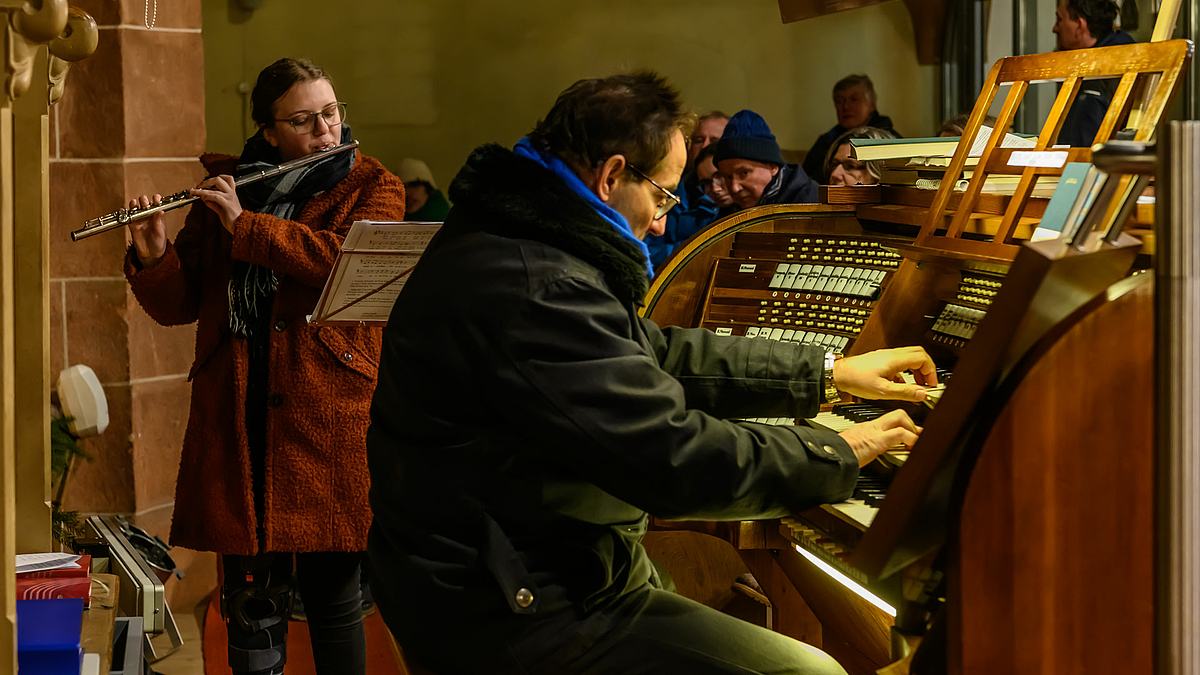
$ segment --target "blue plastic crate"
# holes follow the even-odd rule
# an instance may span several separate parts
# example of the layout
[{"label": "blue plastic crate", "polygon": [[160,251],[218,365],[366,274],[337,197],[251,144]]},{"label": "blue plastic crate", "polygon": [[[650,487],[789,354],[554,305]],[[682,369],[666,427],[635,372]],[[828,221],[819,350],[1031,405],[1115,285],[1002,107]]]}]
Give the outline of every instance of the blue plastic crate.
[{"label": "blue plastic crate", "polygon": [[81,632],[82,626],[83,598],[17,601],[17,639],[19,675],[79,675],[82,661]]}]

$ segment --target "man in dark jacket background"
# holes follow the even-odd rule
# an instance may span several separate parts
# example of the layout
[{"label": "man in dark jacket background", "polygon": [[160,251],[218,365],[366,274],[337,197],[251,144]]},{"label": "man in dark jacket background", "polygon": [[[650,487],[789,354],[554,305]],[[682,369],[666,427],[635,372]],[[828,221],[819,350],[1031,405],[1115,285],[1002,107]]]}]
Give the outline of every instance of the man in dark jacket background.
[{"label": "man in dark jacket background", "polygon": [[781,149],[765,120],[752,110],[742,110],[731,118],[722,137],[716,142],[713,161],[728,185],[730,194],[737,206],[743,209],[769,204],[817,203],[818,184],[800,166],[787,163],[783,158]]},{"label": "man in dark jacket background", "polygon": [[[1121,30],[1114,30],[1114,23],[1119,12],[1118,6],[1111,0],[1060,0],[1056,9],[1056,20],[1051,31],[1055,32],[1058,51],[1131,44],[1135,41],[1131,36]],[[1119,83],[1119,78],[1083,81],[1059,132],[1056,143],[1078,147],[1091,147]]]},{"label": "man in dark jacket background", "polygon": [[848,75],[834,84],[832,97],[838,122],[830,130],[819,136],[803,159],[802,167],[809,176],[825,184],[829,178],[825,173],[825,160],[835,140],[845,133],[858,127],[867,126],[886,130],[895,133],[892,121],[889,117],[881,115],[877,110],[877,95],[871,80],[866,74]]},{"label": "man in dark jacket background", "polygon": [[494,144],[475,149],[449,189],[455,205],[397,300],[385,334],[368,440],[374,517],[369,545],[379,610],[408,656],[441,673],[844,673],[836,663],[817,649],[664,591],[641,543],[650,512],[667,518],[738,519],[778,517],[851,495],[859,467],[894,444],[914,444],[920,431],[901,410],[839,434],[731,420],[749,416],[811,416],[833,388],[872,398],[923,399],[925,388],[892,381],[903,369],[932,384],[934,364],[920,348],[889,350],[838,360],[815,347],[715,335],[706,329],[661,329],[636,314],[648,284],[648,256],[641,237],[661,230],[686,160],[682,132],[689,119],[676,93],[657,75],[641,73],[578,82],[562,93],[548,114],[513,151]]}]

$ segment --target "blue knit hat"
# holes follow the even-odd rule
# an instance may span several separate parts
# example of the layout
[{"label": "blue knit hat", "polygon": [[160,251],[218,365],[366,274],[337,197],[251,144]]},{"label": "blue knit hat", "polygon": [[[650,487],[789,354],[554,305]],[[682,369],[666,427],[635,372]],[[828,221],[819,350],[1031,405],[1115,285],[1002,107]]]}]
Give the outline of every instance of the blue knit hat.
[{"label": "blue knit hat", "polygon": [[721,137],[717,142],[713,158],[714,164],[727,159],[743,159],[783,166],[787,163],[783,159],[780,147],[765,120],[755,112],[748,110],[742,110],[730,118]]}]

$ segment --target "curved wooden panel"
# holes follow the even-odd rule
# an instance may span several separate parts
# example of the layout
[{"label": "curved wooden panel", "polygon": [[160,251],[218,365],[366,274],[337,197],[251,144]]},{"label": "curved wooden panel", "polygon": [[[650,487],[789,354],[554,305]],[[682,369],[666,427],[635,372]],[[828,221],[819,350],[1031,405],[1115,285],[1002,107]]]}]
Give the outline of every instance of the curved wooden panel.
[{"label": "curved wooden panel", "polygon": [[1150,274],[1119,281],[1100,302],[1081,310],[1068,329],[1047,345],[1021,378],[988,435],[966,493],[952,563],[949,591],[951,673],[1054,673],[1058,675],[1093,673],[1148,673],[1153,671],[1153,508],[1154,294]]}]

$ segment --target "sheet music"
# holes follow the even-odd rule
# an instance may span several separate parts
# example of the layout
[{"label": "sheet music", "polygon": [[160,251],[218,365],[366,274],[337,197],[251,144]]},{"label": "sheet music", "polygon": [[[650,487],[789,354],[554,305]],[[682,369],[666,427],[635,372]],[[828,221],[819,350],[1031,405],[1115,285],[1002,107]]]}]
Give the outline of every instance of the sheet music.
[{"label": "sheet music", "polygon": [[16,573],[63,569],[71,569],[78,568],[79,555],[67,553],[38,553],[36,554],[19,554],[15,556]]},{"label": "sheet music", "polygon": [[399,294],[421,255],[440,227],[441,223],[357,221],[351,226],[333,270],[310,319],[315,324],[367,323],[384,325]]}]

